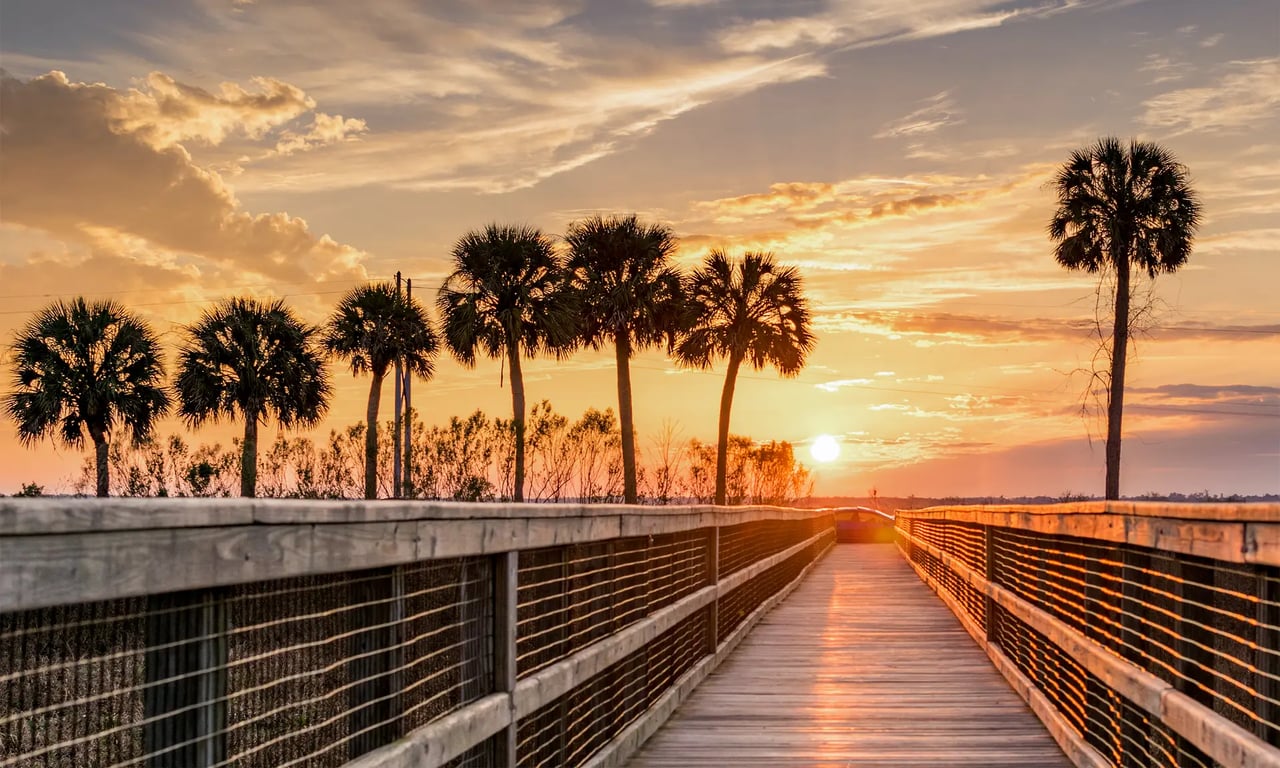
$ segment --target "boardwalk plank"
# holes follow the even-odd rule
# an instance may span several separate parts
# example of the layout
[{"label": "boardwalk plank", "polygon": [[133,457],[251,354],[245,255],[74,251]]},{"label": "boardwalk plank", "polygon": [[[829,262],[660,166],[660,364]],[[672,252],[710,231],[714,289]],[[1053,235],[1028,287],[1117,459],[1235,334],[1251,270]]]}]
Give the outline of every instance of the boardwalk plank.
[{"label": "boardwalk plank", "polygon": [[951,613],[911,570],[891,544],[838,545],[787,600],[764,619],[728,660],[711,675],[628,764],[633,768],[672,768],[688,766],[804,766],[808,768],[988,766],[1067,766],[1071,765],[1036,717],[993,667]]}]

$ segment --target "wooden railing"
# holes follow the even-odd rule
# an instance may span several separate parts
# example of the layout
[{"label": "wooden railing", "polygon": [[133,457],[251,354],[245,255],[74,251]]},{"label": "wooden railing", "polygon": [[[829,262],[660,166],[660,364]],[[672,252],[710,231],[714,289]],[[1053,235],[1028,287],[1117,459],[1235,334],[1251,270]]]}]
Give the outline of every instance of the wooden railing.
[{"label": "wooden railing", "polygon": [[1078,766],[1280,766],[1280,505],[1174,505],[1102,502],[1044,507],[954,507],[898,512],[899,547],[920,575],[948,605],[1046,725]]},{"label": "wooden railing", "polygon": [[609,764],[636,749],[834,542],[833,512],[792,509],[199,500],[1,500],[0,505],[0,766],[410,766],[556,766]]}]

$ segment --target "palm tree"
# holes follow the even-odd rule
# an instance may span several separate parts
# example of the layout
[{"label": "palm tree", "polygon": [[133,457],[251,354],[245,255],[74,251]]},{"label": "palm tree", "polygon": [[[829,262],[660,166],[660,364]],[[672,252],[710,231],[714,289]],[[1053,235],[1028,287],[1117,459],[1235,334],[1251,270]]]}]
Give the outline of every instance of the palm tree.
[{"label": "palm tree", "polygon": [[19,439],[26,446],[46,436],[71,447],[82,447],[86,430],[95,447],[97,496],[104,497],[109,493],[108,449],[112,433],[119,427],[128,433],[136,444],[150,439],[155,421],[169,410],[170,400],[163,386],[164,371],[157,337],[144,321],[112,301],[87,303],[82,297],[67,303],[59,301],[40,311],[18,335],[13,345],[14,389],[5,400],[5,411],[17,422]]},{"label": "palm tree", "polygon": [[438,342],[424,309],[414,298],[400,294],[390,282],[356,287],[342,299],[324,330],[324,345],[330,353],[349,361],[353,374],[369,372],[372,376],[367,408],[365,442],[365,499],[377,499],[377,431],[380,397],[383,381],[393,363],[399,359],[410,374],[428,381],[434,373],[433,359],[437,353]]},{"label": "palm tree", "polygon": [[757,371],[771,364],[785,377],[798,375],[815,341],[809,327],[809,313],[800,275],[794,267],[777,267],[771,253],[748,252],[736,263],[719,249],[711,252],[701,267],[686,279],[689,312],[688,329],[676,349],[677,358],[685,364],[698,368],[709,368],[716,358],[727,358],[728,366],[720,404],[718,431],[715,504],[726,504],[727,453],[731,407],[739,368],[745,362]]},{"label": "palm tree", "polygon": [[442,319],[442,335],[452,353],[464,366],[474,366],[478,349],[492,359],[504,358],[510,369],[515,445],[513,500],[522,502],[525,470],[525,396],[521,365],[521,354],[532,356],[546,350],[558,355],[565,354],[573,342],[575,312],[563,285],[563,269],[549,238],[533,227],[490,224],[482,230],[469,231],[456,242],[451,253],[454,270],[443,282],[437,300]]},{"label": "palm tree", "polygon": [[580,333],[583,343],[597,349],[610,342],[615,350],[623,464],[625,503],[634,504],[638,502],[635,438],[629,363],[632,354],[675,338],[683,307],[679,271],[669,263],[677,241],[669,227],[641,224],[635,215],[618,218],[597,216],[571,224],[565,238],[570,250],[568,265],[571,286],[581,308]]},{"label": "palm tree", "polygon": [[1048,227],[1049,238],[1055,243],[1055,258],[1064,268],[1105,275],[1114,272],[1115,288],[1107,414],[1105,498],[1118,499],[1123,402],[1127,349],[1130,332],[1131,267],[1144,270],[1151,279],[1161,272],[1172,273],[1186,263],[1200,219],[1200,205],[1190,185],[1189,172],[1168,151],[1156,144],[1132,141],[1126,149],[1117,138],[1108,137],[1087,148],[1074,151],[1054,179],[1058,205]]},{"label": "palm tree", "polygon": [[241,496],[254,497],[256,488],[258,424],[274,417],[282,426],[314,426],[326,411],[331,388],[318,341],[320,329],[302,323],[281,300],[265,302],[250,298],[231,298],[218,303],[195,324],[185,328],[176,387],[180,402],[180,413],[193,428],[207,421],[242,418],[245,424],[241,458]]}]

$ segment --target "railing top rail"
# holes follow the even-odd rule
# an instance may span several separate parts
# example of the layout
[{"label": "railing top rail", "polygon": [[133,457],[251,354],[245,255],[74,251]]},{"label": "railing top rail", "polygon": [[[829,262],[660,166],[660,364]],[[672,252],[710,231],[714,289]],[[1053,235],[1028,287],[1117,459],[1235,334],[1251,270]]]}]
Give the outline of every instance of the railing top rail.
[{"label": "railing top rail", "polygon": [[0,536],[257,525],[331,525],[335,524],[494,520],[564,520],[620,517],[671,518],[707,517],[706,521],[690,525],[727,524],[774,518],[804,519],[831,514],[833,510],[754,505],[748,506],[679,505],[657,506],[615,504],[464,502],[390,500],[338,500],[167,498],[37,498],[33,499],[0,499]]},{"label": "railing top rail", "polygon": [[0,611],[6,611],[268,580],[635,537],[643,537],[768,520],[802,521],[832,517],[830,511],[772,507],[573,505],[211,499],[36,499],[0,501]]},{"label": "railing top rail", "polygon": [[934,507],[916,510],[899,510],[898,521],[943,520],[958,523],[971,523],[1136,546],[1230,562],[1280,566],[1280,504],[1173,504],[1153,502],[1088,502],[1080,504]]},{"label": "railing top rail", "polygon": [[898,516],[908,518],[930,517],[953,518],[958,516],[975,521],[985,515],[1014,513],[1032,515],[1112,515],[1229,522],[1280,522],[1280,503],[1191,503],[1128,501],[1087,501],[1040,505],[946,505],[917,509],[902,509],[897,511]]}]

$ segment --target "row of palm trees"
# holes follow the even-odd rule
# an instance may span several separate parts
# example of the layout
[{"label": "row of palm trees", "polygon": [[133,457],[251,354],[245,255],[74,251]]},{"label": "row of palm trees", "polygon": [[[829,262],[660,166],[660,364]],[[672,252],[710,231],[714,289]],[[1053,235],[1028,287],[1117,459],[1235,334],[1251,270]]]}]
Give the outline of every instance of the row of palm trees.
[{"label": "row of palm trees", "polygon": [[192,427],[223,419],[244,421],[240,493],[255,495],[258,425],[273,420],[287,427],[311,427],[324,417],[332,389],[325,362],[329,354],[347,362],[354,374],[372,375],[367,410],[365,496],[376,496],[378,412],[382,383],[397,359],[422,380],[431,379],[441,343],[464,365],[473,366],[480,355],[503,360],[510,372],[515,446],[514,499],[522,502],[525,470],[525,397],[521,361],[547,353],[561,359],[581,348],[615,348],[626,503],[637,503],[635,436],[629,361],[639,351],[662,346],[682,365],[706,369],[722,358],[728,365],[719,411],[715,501],[725,504],[729,421],[737,373],[743,364],[759,369],[772,364],[784,377],[798,374],[814,344],[807,302],[798,270],[777,265],[770,253],[749,252],[736,259],[716,249],[693,271],[683,275],[672,258],[678,242],[669,226],[644,223],[635,216],[592,217],[570,224],[561,250],[550,236],[532,227],[493,224],[461,236],[451,251],[453,269],[438,290],[439,330],[416,300],[383,283],[360,286],[347,293],[323,327],[305,324],[283,302],[231,297],[218,303],[193,324],[183,328],[173,392],[167,388],[158,338],[145,322],[115,302],[59,301],[37,313],[14,342],[14,388],[3,404],[25,445],[46,437],[79,448],[87,433],[95,448],[98,496],[108,495],[108,444],[116,431],[139,441],[150,438],[156,420],[171,410],[175,394],[178,414]]}]

